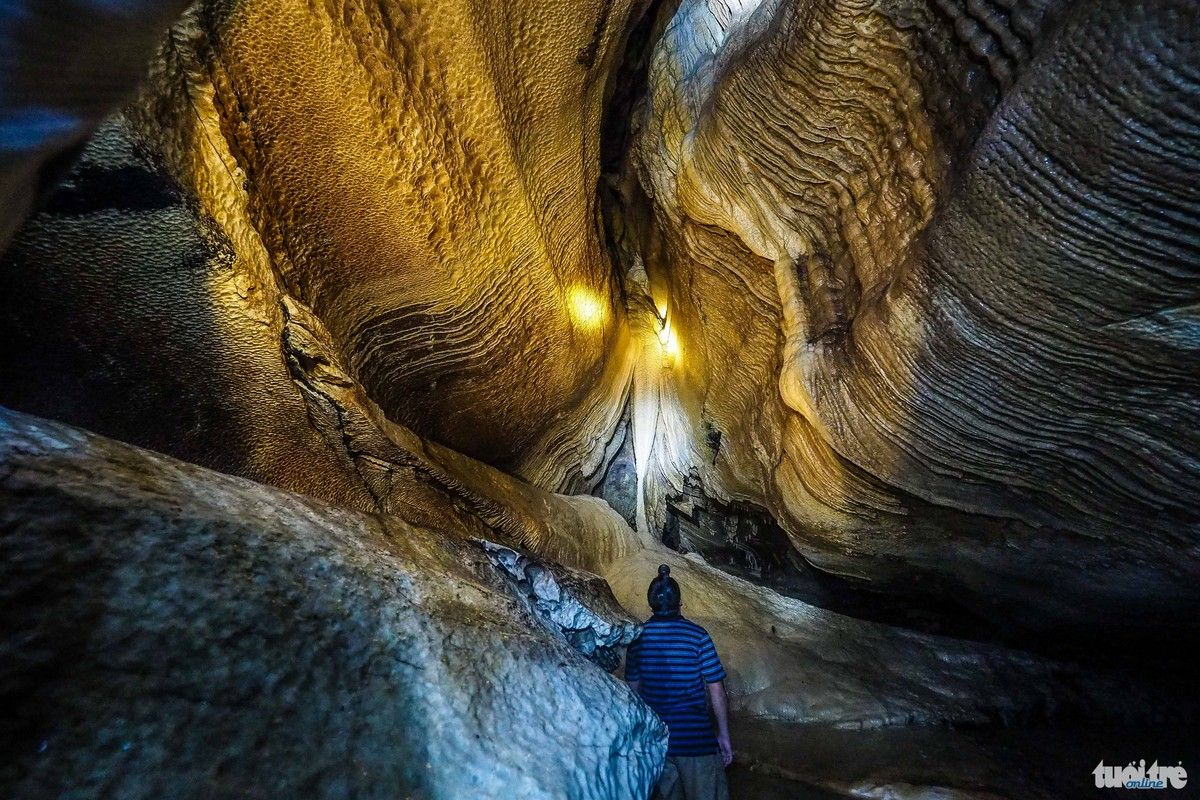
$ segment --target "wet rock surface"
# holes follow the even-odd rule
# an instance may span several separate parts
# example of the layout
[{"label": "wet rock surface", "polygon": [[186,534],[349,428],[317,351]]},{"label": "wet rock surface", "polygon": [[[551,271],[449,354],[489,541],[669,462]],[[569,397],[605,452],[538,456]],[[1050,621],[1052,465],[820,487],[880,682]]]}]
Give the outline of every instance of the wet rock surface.
[{"label": "wet rock surface", "polygon": [[479,546],[382,516],[370,516],[218,474],[57,424],[0,410],[0,570],[2,746],[0,793],[14,797],[445,797],[628,798],[645,794],[665,747],[661,723],[622,685],[544,628]]},{"label": "wet rock surface", "polygon": [[[1188,758],[1197,695],[1187,654],[1200,637],[1198,275],[1200,6],[1190,0],[511,0],[200,0],[161,37],[173,3],[30,3],[0,7],[5,58],[1,238],[43,197],[0,263],[0,402],[257,482],[246,483],[54,424],[0,411],[0,611],[3,627],[0,793],[18,796],[629,797],[646,788],[662,751],[658,723],[604,672],[644,611],[645,584],[666,561],[685,587],[685,612],[710,629],[726,662],[747,792],[787,793],[800,784],[868,797],[1072,797],[1088,759]],[[78,151],[79,138],[131,90],[134,68],[157,41],[139,94]]]}]

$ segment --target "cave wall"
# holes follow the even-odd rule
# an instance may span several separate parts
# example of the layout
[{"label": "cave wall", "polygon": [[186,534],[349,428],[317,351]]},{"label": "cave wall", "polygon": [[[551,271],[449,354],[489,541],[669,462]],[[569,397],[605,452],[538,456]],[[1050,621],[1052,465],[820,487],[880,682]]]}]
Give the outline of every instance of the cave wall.
[{"label": "cave wall", "polygon": [[[195,4],[161,41],[137,97],[90,139],[57,191],[18,233],[0,269],[0,402],[247,478],[466,537],[499,532],[507,542],[601,574],[655,544],[679,499],[694,491],[706,508],[752,508],[780,526],[803,561],[881,589],[955,597],[983,617],[1022,629],[1185,630],[1197,600],[1197,335],[1195,5],[1177,0],[973,3],[837,0],[533,3],[212,1]],[[610,491],[635,530],[551,491]],[[771,684],[804,652],[770,660]]]},{"label": "cave wall", "polygon": [[[662,498],[677,496],[690,478],[715,498],[762,503],[781,522],[802,554],[826,569],[893,587],[920,585],[967,597],[979,610],[1032,627],[1106,624],[1135,634],[1141,626],[1175,627],[1196,603],[1199,449],[1194,414],[1200,394],[1200,346],[1194,323],[1200,288],[1196,182],[1200,111],[1196,82],[1197,6],[1183,2],[975,3],[683,2],[655,49],[635,146],[625,166],[624,204],[652,207],[655,229],[629,235],[685,354],[673,371],[648,492]],[[665,521],[665,499],[650,514],[655,528]],[[722,434],[715,454],[710,429]]]},{"label": "cave wall", "polygon": [[[624,798],[658,756],[659,731],[646,710],[590,660],[610,668],[612,653],[638,631],[627,609],[644,610],[646,577],[666,561],[685,589],[685,613],[710,629],[724,660],[735,714],[851,728],[1033,721],[1088,707],[1095,696],[1121,697],[1105,711],[1112,718],[1153,705],[1118,672],[1074,665],[991,644],[927,634],[866,621],[792,599],[676,552],[628,527],[616,512],[597,498],[548,494],[502,473],[462,477],[501,496],[506,507],[536,511],[548,528],[541,540],[523,543],[499,526],[474,530],[412,524],[399,514],[367,514],[208,470],[55,422],[0,410],[0,543],[5,594],[3,699],[14,711],[0,728],[11,760],[0,764],[0,780],[39,797],[113,769],[133,792],[152,791],[154,781],[227,774],[233,788],[278,766],[281,784],[377,779],[382,787],[427,787],[431,796],[474,797],[511,778],[551,796]],[[327,764],[326,739],[348,730],[347,748],[366,748],[365,775],[346,776],[347,763]],[[205,728],[246,727],[226,745],[214,747]],[[554,733],[561,722],[583,725],[597,737],[591,741]],[[1192,712],[1183,702],[1153,711],[1165,723]],[[132,738],[137,748],[110,753],[110,742]],[[263,712],[275,703],[286,717],[277,722]],[[470,775],[456,777],[462,759],[471,760]],[[375,760],[377,752],[401,753],[386,764]],[[582,563],[589,573],[560,566]]]},{"label": "cave wall", "polygon": [[619,329],[614,281],[598,237],[594,187],[598,178],[599,120],[609,62],[616,57],[631,3],[498,4],[484,2],[338,3],[315,9],[302,2],[213,3],[200,16],[212,50],[201,57],[212,75],[223,130],[250,185],[249,211],[286,288],[324,320],[354,374],[392,419],[469,455],[518,470],[564,415],[586,430],[588,419],[577,412],[589,393],[605,375]]},{"label": "cave wall", "polygon": [[[1194,636],[1198,592],[1197,286],[1197,6],[1182,0],[880,0],[601,0],[495,4],[472,0],[210,0],[196,4],[160,39],[149,6],[129,7],[129,54],[157,47],[138,94],[76,153],[52,156],[81,138],[132,85],[131,55],[81,71],[110,78],[69,128],[35,140],[2,166],[19,202],[3,210],[10,221],[65,173],[0,262],[0,402],[258,482],[253,485],[18,413],[0,412],[6,647],[26,659],[29,629],[47,643],[3,683],[21,714],[0,779],[19,789],[85,777],[94,743],[139,742],[104,762],[168,780],[206,772],[221,748],[188,736],[238,729],[226,766],[235,784],[262,766],[244,759],[266,740],[287,784],[330,794],[359,779],[306,758],[362,718],[413,738],[355,737],[379,786],[449,795],[498,780],[552,796],[629,796],[656,768],[659,753],[642,707],[568,647],[576,633],[546,629],[547,598],[530,589],[544,569],[597,592],[605,579],[624,608],[642,613],[646,579],[667,561],[687,588],[687,613],[711,629],[729,669],[734,708],[744,716],[848,728],[1047,720],[1065,708],[1117,715],[1154,709],[1168,728],[1191,715],[1188,689],[1164,705],[1095,663],[1072,664],[983,641],[918,633],[907,618],[877,624],[756,585],[659,542],[672,517],[702,520],[671,543],[712,557],[743,543],[777,565],[815,565],[878,591],[950,598],[990,625],[1065,637]],[[368,654],[428,656],[447,690],[432,733],[392,707],[409,696],[399,666],[355,700],[341,682],[363,651],[339,647],[348,617]],[[513,709],[606,733],[583,755],[511,736]],[[280,680],[221,708],[224,656]],[[43,699],[94,727],[39,736]],[[464,733],[472,686],[488,697],[487,742]],[[320,698],[312,699],[290,656],[311,645]],[[286,737],[271,739],[258,710],[287,706]],[[25,50],[35,94],[60,88]],[[233,626],[264,638],[253,653],[222,632]],[[97,49],[110,24],[63,39]],[[384,617],[421,632],[399,644]],[[741,575],[795,589],[760,566]],[[193,723],[185,734],[161,728],[174,716]],[[68,753],[66,773],[37,750]],[[534,680],[510,688],[516,668],[534,670]],[[510,766],[535,750],[537,770]],[[262,632],[276,611],[290,624]]]},{"label": "cave wall", "polygon": [[0,793],[12,797],[212,798],[241,797],[627,798],[647,795],[667,746],[665,727],[627,687],[584,656],[631,641],[639,629],[601,581],[580,579],[555,566],[521,559],[502,571],[494,563],[512,551],[443,530],[420,529],[391,516],[367,514],[215,472],[63,425],[0,409],[0,698],[6,711],[0,723]]},{"label": "cave wall", "polygon": [[70,421],[220,469],[362,507],[373,503],[345,474],[349,456],[314,432],[284,356],[285,297],[312,311],[330,336],[337,358],[391,419],[424,436],[554,489],[598,471],[621,412],[632,366],[620,288],[601,244],[595,188],[599,176],[600,118],[611,64],[619,57],[632,4],[606,1],[567,9],[482,3],[382,3],[220,2],[196,4],[163,41],[138,98],[96,136],[49,204],[29,222],[5,258],[4,336],[15,345],[1,360],[0,403]]}]

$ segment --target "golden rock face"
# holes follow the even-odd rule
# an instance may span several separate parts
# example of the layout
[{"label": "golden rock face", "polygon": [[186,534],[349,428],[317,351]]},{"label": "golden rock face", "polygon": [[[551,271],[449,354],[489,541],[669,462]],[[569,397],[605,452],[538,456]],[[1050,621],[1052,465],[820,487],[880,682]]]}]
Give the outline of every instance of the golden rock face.
[{"label": "golden rock face", "polygon": [[[804,724],[810,737],[895,726],[911,750],[865,745],[931,781],[929,742],[903,728],[1032,724],[1037,748],[1044,716],[1168,729],[1192,714],[1183,658],[1200,602],[1200,324],[1200,2],[1173,0],[198,0],[168,32],[132,102],[97,127],[54,194],[26,221],[0,263],[0,584],[0,655],[13,654],[14,768],[0,771],[0,795],[26,796],[103,779],[131,798],[208,792],[220,772],[230,793],[260,793],[270,772],[284,795],[643,797],[661,762],[662,728],[630,692],[571,653],[632,636],[575,600],[643,614],[646,582],[666,562],[684,589],[684,612],[710,630],[726,665],[735,719]],[[163,3],[88,3],[107,23],[76,34],[44,2],[0,4],[0,44],[15,36],[20,92],[0,95],[0,177],[0,240],[53,174],[51,158],[100,119],[161,27]],[[828,778],[837,792],[922,792],[900,772],[851,781],[839,750]],[[996,791],[949,761],[935,791],[1029,797],[1033,779]],[[1007,783],[1008,737],[1003,761],[956,756]],[[114,16],[128,18],[128,40],[100,47]],[[44,732],[48,708],[85,723]],[[783,775],[798,761],[787,737],[776,738]]]},{"label": "golden rock face", "polygon": [[[650,467],[650,494],[670,495],[690,474],[710,495],[767,506],[803,554],[829,569],[878,581],[943,580],[983,607],[1015,602],[1031,624],[1119,617],[1135,627],[1194,596],[1181,580],[1174,540],[1195,537],[1200,439],[1182,412],[1200,398],[1195,347],[1179,337],[1194,315],[1197,294],[1194,228],[1181,215],[1194,208],[1195,145],[1200,141],[1194,85],[1183,91],[1173,77],[1195,67],[1180,41],[1200,27],[1195,6],[1175,2],[980,4],[800,0],[777,3],[682,2],[655,49],[646,104],[627,170],[635,174],[653,210],[656,248],[641,251],[652,284],[664,285],[690,366],[672,373],[673,414],[649,452],[677,451]],[[1193,153],[1161,146],[1167,131]],[[722,432],[718,454],[705,441],[711,428]],[[1170,61],[1151,68],[1144,55],[1154,50]]]},{"label": "golden rock face", "polygon": [[[622,448],[634,464],[638,533],[659,536],[688,485],[723,503],[749,503],[779,523],[791,548],[827,569],[885,583],[934,579],[986,605],[994,600],[1085,623],[1149,587],[1138,609],[1178,607],[1192,596],[1174,553],[1194,536],[1197,481],[1195,303],[1195,92],[1183,92],[1197,7],[1182,0],[946,4],[912,0],[695,0],[651,6],[632,0],[574,2],[212,0],[198,4],[171,30],[138,100],[96,135],[56,202],[28,222],[0,274],[0,331],[14,344],[0,360],[0,401],[262,481],[466,533],[494,525],[531,546],[547,541],[544,500],[525,501],[479,461],[550,491],[589,491]],[[570,560],[599,568],[584,529],[571,523]],[[1089,576],[1113,567],[1121,579],[1101,584]]]},{"label": "golden rock face", "polygon": [[353,373],[394,420],[475,457],[516,467],[564,416],[572,414],[604,374],[621,322],[611,270],[600,243],[594,190],[598,177],[599,122],[608,68],[621,41],[630,3],[355,2],[315,4],[293,0],[214,4],[203,15],[221,125],[247,181],[249,212],[288,291],[312,307],[328,327]]}]

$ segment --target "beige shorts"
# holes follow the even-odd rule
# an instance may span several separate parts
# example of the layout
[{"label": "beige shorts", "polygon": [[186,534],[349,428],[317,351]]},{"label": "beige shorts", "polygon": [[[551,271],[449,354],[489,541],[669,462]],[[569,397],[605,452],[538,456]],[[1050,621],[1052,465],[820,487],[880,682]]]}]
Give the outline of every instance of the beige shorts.
[{"label": "beige shorts", "polygon": [[657,784],[657,795],[660,800],[728,800],[729,796],[723,761],[719,753],[707,756],[689,757],[679,756],[667,758]]}]

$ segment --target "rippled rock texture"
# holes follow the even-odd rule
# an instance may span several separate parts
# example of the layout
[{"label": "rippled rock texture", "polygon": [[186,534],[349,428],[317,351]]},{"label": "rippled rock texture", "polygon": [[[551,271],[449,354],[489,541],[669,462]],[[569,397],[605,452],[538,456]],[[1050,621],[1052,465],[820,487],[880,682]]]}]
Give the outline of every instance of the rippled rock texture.
[{"label": "rippled rock texture", "polygon": [[[714,497],[766,506],[806,557],[825,569],[895,587],[933,586],[1017,627],[1176,627],[1197,603],[1200,439],[1194,416],[1200,399],[1198,176],[1200,172],[1200,7],[1185,0],[964,3],[838,0],[683,1],[656,46],[622,190],[624,209],[649,208],[655,221],[626,231],[626,252],[644,263],[657,301],[682,352],[659,416],[649,481],[651,497],[681,497],[690,478]],[[649,509],[652,528],[665,524],[667,501]]]},{"label": "rippled rock texture", "polygon": [[604,636],[626,641],[637,631],[603,587],[559,583],[559,595],[582,609],[566,632],[558,618],[539,614],[493,565],[483,546],[383,516],[371,516],[219,474],[56,424],[0,410],[0,546],[2,742],[1,794],[16,797],[61,797],[65,792],[97,797],[441,797],[627,798],[646,794],[666,747],[662,723],[623,686],[569,645],[590,623]]},{"label": "rippled rock texture", "polygon": [[[0,362],[0,401],[217,468],[366,510],[406,506],[443,518],[446,508],[419,499],[427,482],[365,444],[329,392],[352,391],[383,429],[393,426],[556,491],[604,490],[640,528],[661,538],[690,485],[715,503],[759,509],[808,563],[885,589],[955,596],[975,614],[1020,629],[1170,626],[1197,598],[1197,340],[1197,6],[1184,0],[988,3],[834,0],[563,5],[393,2],[304,4],[287,0],[200,3],[169,32],[138,101],[96,135],[55,199],[23,228],[0,272],[0,328],[10,345]],[[616,201],[602,227],[596,188]]]},{"label": "rippled rock texture", "polygon": [[[508,796],[623,797],[647,784],[660,748],[644,711],[569,644],[608,666],[623,641],[657,564],[669,560],[726,659],[735,711],[760,718],[847,728],[1043,719],[1064,708],[1178,715],[1189,703],[1148,701],[1094,664],[1147,635],[1152,667],[1169,655],[1158,646],[1199,638],[1200,342],[1200,62],[1200,7],[1190,0],[513,0],[200,0],[160,38],[168,5],[87,3],[87,12],[125,20],[75,29],[15,4],[0,10],[25,91],[0,97],[7,131],[36,132],[3,163],[6,225],[45,195],[0,261],[0,403],[258,482],[252,485],[7,412],[1,477],[8,594],[10,673],[12,762],[1,773],[14,792],[106,777],[109,795],[208,773],[240,790],[256,769],[278,764],[280,792],[338,795],[361,785],[455,797],[469,786]],[[807,603],[797,575],[817,568],[886,605],[902,592],[982,623],[956,639],[866,621]],[[78,151],[57,157],[129,91],[136,54],[149,56],[141,92]],[[552,748],[519,737],[573,721],[593,739]],[[31,52],[79,54],[85,85]],[[1086,669],[1045,656],[1079,633]],[[37,720],[48,703],[79,724],[42,733]],[[28,124],[37,104],[72,117],[69,125]],[[340,730],[346,753],[305,750]],[[445,696],[420,692],[423,674],[436,674]],[[113,59],[92,58],[111,32]]]},{"label": "rippled rock texture", "polygon": [[[153,63],[141,98],[93,141],[56,199],[25,228],[4,269],[4,336],[19,343],[0,371],[4,403],[59,417],[215,467],[361,506],[354,489],[337,486],[340,466],[304,422],[304,406],[280,359],[281,299],[290,297],[316,313],[348,371],[392,420],[457,450],[555,488],[598,467],[621,411],[630,367],[617,285],[602,247],[598,217],[600,121],[605,89],[631,10],[627,0],[498,5],[484,2],[304,2],[297,0],[198,3],[171,31]],[[125,387],[137,383],[145,390],[130,400]]]},{"label": "rippled rock texture", "polygon": [[[539,561],[510,548],[490,542],[481,542],[482,546],[492,563],[498,567],[520,595],[525,597],[544,621],[547,628],[560,633],[580,652],[606,669],[614,670],[621,664],[621,652],[637,638],[642,626],[615,601],[607,584],[597,576],[550,563]],[[581,601],[580,594],[592,602]],[[596,598],[605,601],[598,605]]]}]

